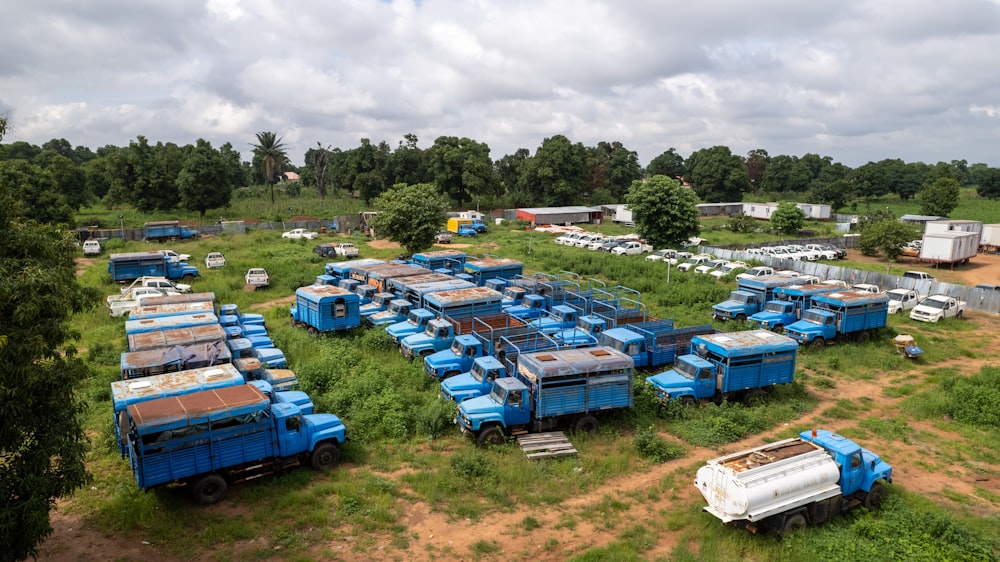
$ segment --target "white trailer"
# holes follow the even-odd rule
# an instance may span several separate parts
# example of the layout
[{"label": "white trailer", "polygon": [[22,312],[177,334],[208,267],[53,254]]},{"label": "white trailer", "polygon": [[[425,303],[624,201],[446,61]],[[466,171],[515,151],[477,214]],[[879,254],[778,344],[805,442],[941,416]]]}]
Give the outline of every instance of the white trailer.
[{"label": "white trailer", "polygon": [[938,221],[930,221],[925,224],[925,234],[947,232],[970,232],[980,234],[983,228],[983,224],[981,221],[965,220],[940,220]]},{"label": "white trailer", "polygon": [[976,232],[954,231],[947,232],[925,233],[922,239],[922,244],[919,256],[921,260],[941,264],[959,264],[966,263],[978,253],[980,238],[980,234]]},{"label": "white trailer", "polygon": [[982,227],[982,231],[980,239],[980,251],[997,251],[1000,247],[1000,224],[984,224]]}]

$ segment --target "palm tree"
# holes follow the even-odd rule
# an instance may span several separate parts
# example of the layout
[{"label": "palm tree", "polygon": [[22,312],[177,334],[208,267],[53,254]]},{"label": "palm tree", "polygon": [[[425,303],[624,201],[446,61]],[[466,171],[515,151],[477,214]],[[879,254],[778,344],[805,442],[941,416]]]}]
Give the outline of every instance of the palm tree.
[{"label": "palm tree", "polygon": [[264,167],[267,182],[270,187],[271,201],[273,206],[275,201],[273,187],[276,175],[280,173],[283,166],[288,160],[284,145],[281,137],[277,137],[274,132],[265,131],[255,134],[259,144],[254,144],[254,155],[259,158]]}]

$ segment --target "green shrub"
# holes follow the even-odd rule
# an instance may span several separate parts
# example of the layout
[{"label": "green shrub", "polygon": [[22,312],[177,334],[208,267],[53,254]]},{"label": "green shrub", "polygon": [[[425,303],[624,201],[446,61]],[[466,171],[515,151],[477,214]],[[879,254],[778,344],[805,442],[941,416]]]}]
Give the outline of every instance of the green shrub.
[{"label": "green shrub", "polygon": [[639,431],[635,436],[633,440],[635,446],[640,455],[647,459],[657,463],[661,463],[670,460],[683,457],[685,453],[684,447],[678,444],[669,442],[657,434],[653,426],[649,426]]},{"label": "green shrub", "polygon": [[452,470],[458,478],[470,481],[474,480],[491,483],[496,482],[499,476],[499,472],[493,461],[485,452],[478,449],[469,448],[457,452],[451,456],[450,463]]},{"label": "green shrub", "polygon": [[439,437],[447,431],[453,428],[456,411],[456,406],[454,402],[443,400],[437,397],[432,397],[415,410],[415,429],[418,434],[425,435],[433,439]]}]

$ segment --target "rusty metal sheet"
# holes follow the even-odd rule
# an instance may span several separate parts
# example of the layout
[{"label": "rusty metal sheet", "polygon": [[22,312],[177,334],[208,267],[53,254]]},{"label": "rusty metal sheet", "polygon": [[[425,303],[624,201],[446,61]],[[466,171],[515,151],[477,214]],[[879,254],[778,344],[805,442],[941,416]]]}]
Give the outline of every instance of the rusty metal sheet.
[{"label": "rusty metal sheet", "polygon": [[138,351],[196,343],[202,343],[216,341],[224,341],[227,337],[224,328],[216,323],[208,325],[165,330],[129,335],[129,350]]},{"label": "rusty metal sheet", "polygon": [[481,269],[484,268],[514,265],[524,265],[521,261],[508,258],[499,258],[486,257],[468,261],[467,260],[466,265]]},{"label": "rusty metal sheet", "polygon": [[[698,335],[691,340],[704,340],[727,350],[742,349],[752,350],[764,345],[771,351],[778,351],[773,346],[780,346],[780,349],[794,349],[799,346],[794,339],[768,330],[758,329],[740,331]],[[759,351],[764,352],[763,346]]]},{"label": "rusty metal sheet", "polygon": [[269,399],[255,385],[240,385],[203,391],[177,396],[171,396],[129,405],[128,410],[136,428],[142,433],[186,426],[239,415],[266,408],[269,404]]},{"label": "rusty metal sheet", "polygon": [[445,308],[454,305],[487,301],[494,299],[498,300],[502,300],[502,294],[492,289],[484,287],[472,287],[474,288],[458,289],[432,293],[425,297],[426,301],[435,303],[438,307]]},{"label": "rusty metal sheet", "polygon": [[457,250],[444,249],[444,250],[431,251],[418,253],[413,256],[415,260],[419,256],[421,256],[428,259],[445,258],[453,259],[466,257],[468,253]]},{"label": "rusty metal sheet", "polygon": [[202,302],[215,302],[216,298],[214,292],[200,292],[198,293],[193,293],[173,295],[143,298],[143,305],[152,306],[185,303]]},{"label": "rusty metal sheet", "polygon": [[240,372],[231,364],[224,364],[204,368],[179,371],[135,379],[111,382],[112,398],[115,412],[122,411],[129,404],[175,395],[181,392],[202,389],[243,385],[244,379]]},{"label": "rusty metal sheet", "polygon": [[137,319],[151,317],[155,315],[170,314],[186,314],[215,313],[214,303],[205,301],[197,301],[195,302],[183,302],[167,304],[153,305],[144,304],[134,309],[130,314],[130,318]]},{"label": "rusty metal sheet", "polygon": [[340,296],[352,296],[357,298],[356,294],[345,289],[331,285],[309,285],[311,286],[301,287],[296,290],[297,295],[308,297],[311,296],[317,299]]},{"label": "rusty metal sheet", "polygon": [[634,368],[634,363],[631,357],[613,348],[604,346],[594,347],[543,351],[520,354],[518,358],[518,373],[532,380],[536,381],[549,377],[579,373],[589,373],[597,371],[630,370]]}]

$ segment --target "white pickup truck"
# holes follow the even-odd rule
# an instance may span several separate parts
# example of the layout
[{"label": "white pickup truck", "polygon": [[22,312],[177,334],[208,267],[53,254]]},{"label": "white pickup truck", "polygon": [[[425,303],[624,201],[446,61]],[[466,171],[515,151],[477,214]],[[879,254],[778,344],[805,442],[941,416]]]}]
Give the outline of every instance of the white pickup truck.
[{"label": "white pickup truck", "polygon": [[156,251],[169,259],[174,262],[188,262],[191,258],[190,254],[178,253],[172,250],[166,249],[161,249]]},{"label": "white pickup truck", "polygon": [[359,251],[357,247],[352,243],[340,243],[336,245],[335,250],[337,256],[346,257],[356,257],[359,255]]},{"label": "white pickup truck", "polygon": [[205,262],[207,268],[211,269],[216,268],[220,268],[225,267],[226,263],[226,259],[221,252],[209,252],[206,257]]},{"label": "white pickup truck", "polygon": [[635,255],[653,252],[653,248],[651,245],[642,243],[637,241],[629,241],[612,249],[611,253],[618,256],[625,255]]},{"label": "white pickup truck", "polygon": [[888,310],[889,314],[895,314],[908,311],[915,307],[922,297],[913,290],[898,288],[889,290],[885,294],[889,297]]},{"label": "white pickup truck", "polygon": [[268,274],[264,268],[250,268],[245,275],[245,282],[246,286],[256,288],[269,286],[269,278]]},{"label": "white pickup truck", "polygon": [[190,284],[178,283],[165,277],[151,276],[144,276],[136,279],[129,285],[122,288],[120,292],[124,295],[132,291],[137,288],[144,287],[160,289],[164,294],[169,295],[193,292]]},{"label": "white pickup truck", "polygon": [[933,295],[927,297],[919,302],[910,312],[910,318],[919,321],[935,323],[945,318],[962,318],[966,306],[966,302],[944,295]]},{"label": "white pickup truck", "polygon": [[166,290],[150,287],[135,287],[124,293],[107,297],[107,306],[112,317],[120,317],[129,315],[137,306],[141,306],[143,300],[153,297],[167,296],[173,294],[179,294],[175,291],[167,292]]}]

